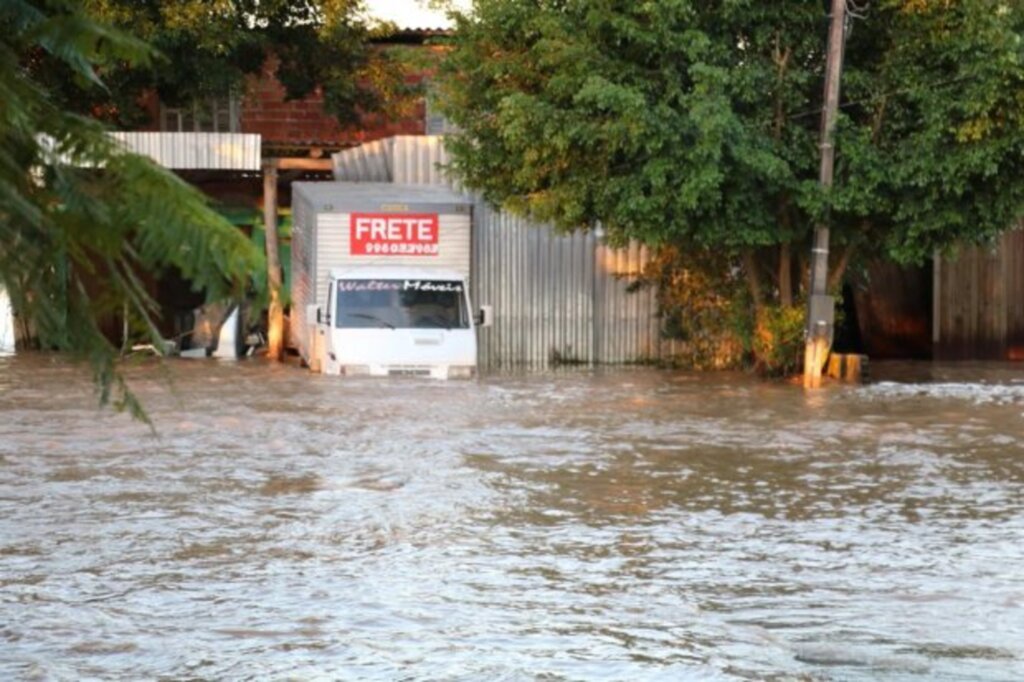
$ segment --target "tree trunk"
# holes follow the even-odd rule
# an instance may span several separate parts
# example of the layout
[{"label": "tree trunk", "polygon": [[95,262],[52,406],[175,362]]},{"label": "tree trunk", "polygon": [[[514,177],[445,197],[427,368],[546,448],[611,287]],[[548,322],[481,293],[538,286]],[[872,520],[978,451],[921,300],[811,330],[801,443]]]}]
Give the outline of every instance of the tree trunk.
[{"label": "tree trunk", "polygon": [[797,251],[796,259],[798,280],[798,293],[803,295],[809,293],[810,277],[808,256],[802,249]]},{"label": "tree trunk", "polygon": [[793,303],[792,270],[792,258],[791,247],[789,243],[780,244],[779,251],[779,282],[780,302],[783,307],[791,307]]},{"label": "tree trunk", "polygon": [[846,245],[843,249],[829,276],[828,283],[828,287],[829,291],[835,291],[842,283],[845,272],[848,267],[854,248],[852,245]]},{"label": "tree trunk", "polygon": [[764,301],[760,278],[753,252],[748,250],[744,252],[742,258],[744,270],[748,285],[754,303],[756,315],[760,318],[764,309]]}]

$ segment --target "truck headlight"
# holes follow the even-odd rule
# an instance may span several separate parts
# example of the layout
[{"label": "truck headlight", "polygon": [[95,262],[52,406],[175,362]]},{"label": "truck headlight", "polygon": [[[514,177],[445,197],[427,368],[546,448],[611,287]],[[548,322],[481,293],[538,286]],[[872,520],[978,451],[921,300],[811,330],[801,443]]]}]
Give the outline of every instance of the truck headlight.
[{"label": "truck headlight", "polygon": [[472,379],[476,374],[476,366],[466,366],[454,365],[448,367],[448,379]]},{"label": "truck headlight", "polygon": [[370,366],[366,365],[344,365],[339,369],[341,369],[340,373],[345,376],[369,376],[371,372]]}]

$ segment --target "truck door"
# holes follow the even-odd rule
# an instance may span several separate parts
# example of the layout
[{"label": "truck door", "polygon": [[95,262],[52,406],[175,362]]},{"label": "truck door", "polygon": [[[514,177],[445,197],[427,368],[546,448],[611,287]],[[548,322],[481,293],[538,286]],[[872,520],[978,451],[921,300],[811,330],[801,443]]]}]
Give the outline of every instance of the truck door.
[{"label": "truck door", "polygon": [[323,354],[323,372],[327,374],[337,374],[339,369],[336,350],[334,346],[334,336],[336,309],[336,294],[337,284],[333,279],[329,279],[328,284],[326,305],[318,331],[322,334]]}]

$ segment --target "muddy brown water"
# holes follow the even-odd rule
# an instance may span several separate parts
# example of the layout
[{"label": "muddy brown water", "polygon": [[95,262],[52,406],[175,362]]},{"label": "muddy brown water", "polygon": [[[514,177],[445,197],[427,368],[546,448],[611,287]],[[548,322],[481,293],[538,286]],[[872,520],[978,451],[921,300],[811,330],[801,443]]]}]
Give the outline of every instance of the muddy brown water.
[{"label": "muddy brown water", "polygon": [[170,362],[171,392],[160,369],[144,364],[130,373],[158,428],[157,438],[124,416],[98,411],[87,372],[57,357],[0,358],[0,679],[732,680],[1021,680],[1024,672],[1024,372],[1015,365],[885,365],[872,368],[884,382],[805,393],[741,375],[699,375],[639,369],[492,376],[476,382],[340,380],[262,363]]}]

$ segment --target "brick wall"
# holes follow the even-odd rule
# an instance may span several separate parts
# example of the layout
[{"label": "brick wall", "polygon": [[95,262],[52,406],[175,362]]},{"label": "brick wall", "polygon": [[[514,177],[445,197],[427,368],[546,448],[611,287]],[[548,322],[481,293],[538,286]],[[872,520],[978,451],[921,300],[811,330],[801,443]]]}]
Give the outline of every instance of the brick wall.
[{"label": "brick wall", "polygon": [[160,101],[155,91],[148,91],[142,97],[139,103],[149,117],[149,121],[145,125],[139,126],[136,130],[142,132],[160,132],[161,128],[160,123]]},{"label": "brick wall", "polygon": [[[323,94],[319,90],[300,100],[285,101],[285,90],[275,76],[277,61],[271,57],[260,72],[247,78],[240,108],[240,132],[261,134],[264,146],[288,148],[313,146],[332,148],[349,146],[397,135],[426,135],[426,107],[424,102],[419,102],[411,115],[399,120],[388,120],[379,116],[367,116],[359,127],[343,130],[335,119],[323,111]],[[148,93],[140,103],[150,115],[150,122],[135,129],[141,131],[161,131],[160,104],[155,93]],[[419,83],[423,75],[409,76],[410,84]]]},{"label": "brick wall", "polygon": [[369,118],[358,129],[342,130],[336,120],[324,112],[322,93],[318,90],[301,100],[286,101],[284,88],[275,77],[277,61],[271,58],[264,66],[260,75],[249,77],[241,108],[241,132],[261,134],[265,145],[298,146],[304,145],[345,146],[374,140],[395,135],[425,135],[425,111],[422,102],[411,117],[391,122]]}]

